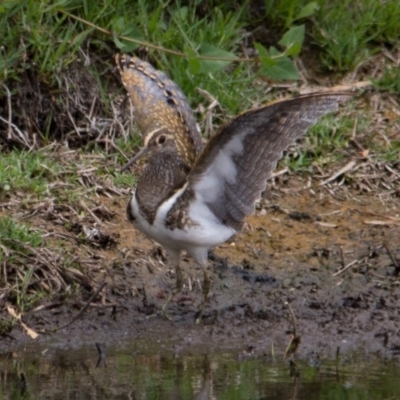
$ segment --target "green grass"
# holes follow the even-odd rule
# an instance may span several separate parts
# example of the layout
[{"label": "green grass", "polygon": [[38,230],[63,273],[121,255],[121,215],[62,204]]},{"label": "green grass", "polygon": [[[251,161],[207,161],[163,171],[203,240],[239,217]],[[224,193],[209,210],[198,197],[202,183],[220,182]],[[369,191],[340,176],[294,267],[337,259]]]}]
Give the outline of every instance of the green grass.
[{"label": "green grass", "polygon": [[382,75],[379,79],[373,80],[374,85],[377,89],[399,95],[400,93],[400,68],[397,66],[388,66]]},{"label": "green grass", "polygon": [[[48,153],[44,150],[32,152],[22,151],[16,149],[7,153],[0,153],[0,199],[16,195],[24,201],[24,194],[28,195],[29,199],[34,198],[38,201],[45,198],[52,198],[61,202],[69,202],[73,203],[80,200],[83,191],[87,193],[87,189],[95,191],[96,187],[90,188],[90,183],[85,184],[85,176],[90,180],[104,180],[107,185],[114,185],[119,188],[131,188],[136,182],[135,174],[122,174],[118,171],[125,164],[125,160],[120,153],[114,153],[107,155],[102,148],[97,148],[92,157],[84,152],[72,152],[76,158],[62,160],[58,154]],[[129,150],[135,147],[133,143],[139,144],[137,138],[126,140],[121,139],[117,142],[129,158],[132,154]],[[108,161],[112,161],[112,167],[108,166]],[[115,176],[114,182],[111,177]]]},{"label": "green grass", "polygon": [[31,152],[14,150],[8,153],[4,153],[0,154],[0,189],[2,193],[10,192],[14,192],[18,190],[25,190],[42,196],[49,192],[48,182],[53,180],[61,170],[59,165],[57,165],[55,161],[50,159],[40,152]]},{"label": "green grass", "polygon": [[323,65],[329,69],[343,72],[352,70],[371,56],[379,52],[382,46],[387,45],[391,46],[398,42],[400,37],[400,10],[398,2],[393,0],[378,2],[371,0],[356,1],[347,0],[340,2],[329,3],[322,5],[315,19],[315,27],[313,31],[313,35],[318,46],[322,48],[321,58]]},{"label": "green grass", "polygon": [[[208,99],[198,92],[199,87],[218,100],[225,114],[234,115],[265,99],[265,86],[255,84],[257,73],[273,79],[296,78],[297,74],[291,60],[301,52],[304,33],[312,47],[310,51],[319,54],[320,63],[315,69],[344,73],[351,71],[385,46],[395,46],[399,39],[400,11],[397,1],[376,2],[375,0],[345,1],[266,0],[250,7],[250,2],[234,2],[229,4],[217,1],[204,2],[197,0],[189,6],[184,2],[173,0],[166,4],[155,1],[140,0],[133,2],[128,0],[99,2],[88,0],[80,3],[73,0],[62,0],[55,2],[23,0],[3,2],[0,6],[0,33],[4,39],[0,59],[0,99],[11,92],[12,114],[21,131],[32,132],[32,126],[23,126],[26,116],[16,104],[33,97],[26,110],[35,120],[34,131],[45,145],[75,129],[71,122],[71,117],[79,129],[87,122],[92,104],[98,117],[113,118],[111,94],[118,84],[122,94],[123,89],[110,73],[113,68],[113,54],[117,52],[138,52],[172,77],[182,89],[195,109],[199,104],[208,105]],[[265,43],[252,43],[250,32],[267,24],[276,42],[271,44],[269,35],[264,38]],[[244,62],[243,49],[251,50],[252,45],[257,46],[261,64],[254,58],[252,62]],[[19,82],[29,77],[32,88],[28,85],[21,90]],[[226,58],[240,60],[230,63]],[[211,60],[206,57],[215,57],[220,60]],[[98,132],[91,132],[94,138]],[[107,131],[106,127],[98,130]]]},{"label": "green grass", "polygon": [[344,151],[348,146],[354,121],[353,117],[341,117],[339,120],[336,115],[328,115],[320,121],[307,132],[301,145],[296,145],[296,154],[287,155],[282,161],[284,165],[288,166],[293,170],[298,172],[305,171],[309,171],[313,165],[326,166],[337,165],[343,158],[347,157]]},{"label": "green grass", "polygon": [[400,8],[397,0],[380,1],[370,0],[351,0],[337,1],[317,0],[313,1],[301,0],[264,0],[265,16],[272,24],[276,24],[283,29],[287,29],[307,17],[310,23],[308,33],[311,39],[311,43],[318,47],[313,50],[319,52],[322,66],[329,70],[344,73],[352,70],[371,56],[380,51],[382,46],[396,46],[400,38]]},{"label": "green grass", "polygon": [[30,252],[28,248],[38,248],[42,243],[42,239],[41,232],[31,230],[30,228],[25,225],[17,223],[8,217],[0,217],[0,241],[1,245],[0,250],[0,262],[9,257],[13,257],[14,251],[20,255],[26,255]]}]

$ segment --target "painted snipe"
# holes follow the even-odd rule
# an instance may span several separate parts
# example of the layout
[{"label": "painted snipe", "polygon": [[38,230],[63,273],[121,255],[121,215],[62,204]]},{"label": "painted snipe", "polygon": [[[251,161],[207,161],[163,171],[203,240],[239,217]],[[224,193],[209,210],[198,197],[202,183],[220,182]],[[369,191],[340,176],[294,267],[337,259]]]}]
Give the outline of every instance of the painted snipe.
[{"label": "painted snipe", "polygon": [[207,259],[209,249],[226,241],[241,229],[246,216],[254,212],[254,207],[284,150],[305,133],[320,117],[337,108],[339,103],[350,98],[353,94],[345,92],[329,92],[310,94],[268,104],[257,109],[250,110],[236,117],[217,132],[204,148],[191,110],[185,97],[177,85],[163,73],[154,69],[151,65],[136,58],[117,54],[116,61],[122,80],[135,109],[136,120],[143,134],[144,148],[123,169],[142,156],[147,155],[147,163],[127,208],[128,219],[142,232],[162,245],[166,250],[176,271],[176,286],[162,308],[162,314],[168,319],[167,308],[174,296],[182,290],[183,282],[180,261],[181,252],[186,251],[202,268],[204,279],[202,300],[196,322],[201,320],[210,286],[210,281],[207,271]]}]

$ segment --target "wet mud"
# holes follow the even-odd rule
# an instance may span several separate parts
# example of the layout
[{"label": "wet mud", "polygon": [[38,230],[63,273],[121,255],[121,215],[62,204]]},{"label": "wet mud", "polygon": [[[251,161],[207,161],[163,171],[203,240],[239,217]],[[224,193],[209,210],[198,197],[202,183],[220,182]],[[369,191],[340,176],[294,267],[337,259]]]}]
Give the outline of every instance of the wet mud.
[{"label": "wet mud", "polygon": [[[51,329],[73,320],[90,298],[66,298],[23,316],[25,323],[39,332],[38,343],[47,343],[66,348],[95,343],[114,344],[124,340],[134,340],[141,346],[172,348],[178,351],[201,349],[214,350],[238,350],[244,353],[284,355],[290,345],[289,353],[301,357],[320,355],[328,356],[358,350],[368,353],[395,355],[400,352],[400,223],[399,199],[396,195],[374,196],[359,193],[344,187],[333,190],[323,186],[308,186],[306,178],[286,181],[284,185],[274,185],[257,205],[256,213],[248,219],[245,229],[230,241],[214,249],[209,255],[209,268],[212,285],[202,323],[195,326],[194,321],[201,298],[202,271],[195,267],[191,259],[184,257],[182,265],[185,283],[182,293],[176,296],[168,309],[173,321],[166,321],[158,313],[175,283],[174,270],[169,267],[162,248],[139,233],[127,222],[125,216],[126,198],[100,198],[101,202],[113,215],[100,226],[100,233],[107,244],[92,250],[76,248],[77,253],[85,251],[90,260],[86,272],[99,287],[105,281],[105,286],[91,302],[86,311],[68,326],[53,333]],[[3,350],[33,342],[17,324],[10,334],[0,341]],[[37,219],[38,225],[50,222]]]}]

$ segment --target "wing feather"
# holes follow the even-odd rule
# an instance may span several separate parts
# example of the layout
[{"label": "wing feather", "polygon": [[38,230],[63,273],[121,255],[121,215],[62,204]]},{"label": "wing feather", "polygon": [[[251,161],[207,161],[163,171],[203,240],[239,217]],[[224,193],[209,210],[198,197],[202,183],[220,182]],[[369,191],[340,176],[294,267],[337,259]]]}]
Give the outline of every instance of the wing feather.
[{"label": "wing feather", "polygon": [[337,109],[339,103],[350,98],[354,94],[333,92],[306,95],[287,100],[279,101],[240,115],[218,132],[210,141],[195,164],[188,177],[189,186],[197,198],[205,202],[217,217],[223,222],[235,229],[240,229],[246,215],[253,213],[255,201],[260,195],[283,153],[293,142],[304,134],[321,117],[331,111]]},{"label": "wing feather", "polygon": [[148,63],[135,57],[117,54],[116,63],[123,83],[130,97],[135,110],[135,117],[146,144],[154,133],[163,130],[173,134],[177,150],[188,166],[192,167],[202,148],[201,136],[197,128],[193,112],[186,98],[177,84],[170,79],[162,72],[157,70]]}]

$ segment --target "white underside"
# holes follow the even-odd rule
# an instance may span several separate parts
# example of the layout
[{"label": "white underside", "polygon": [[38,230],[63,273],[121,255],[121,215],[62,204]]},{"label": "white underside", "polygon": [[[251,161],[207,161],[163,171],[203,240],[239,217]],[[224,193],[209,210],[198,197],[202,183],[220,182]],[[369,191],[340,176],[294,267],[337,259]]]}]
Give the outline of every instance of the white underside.
[{"label": "white underside", "polygon": [[136,198],[134,194],[130,203],[131,211],[135,218],[134,224],[136,228],[162,245],[168,250],[176,251],[185,250],[197,260],[199,253],[207,252],[208,249],[224,242],[237,232],[233,228],[223,225],[215,216],[201,198],[196,198],[190,206],[188,214],[193,224],[185,229],[169,229],[165,227],[165,219],[174,203],[177,198],[182,195],[186,187],[184,187],[161,205],[157,213],[153,224],[151,226],[144,217],[140,214]]}]

